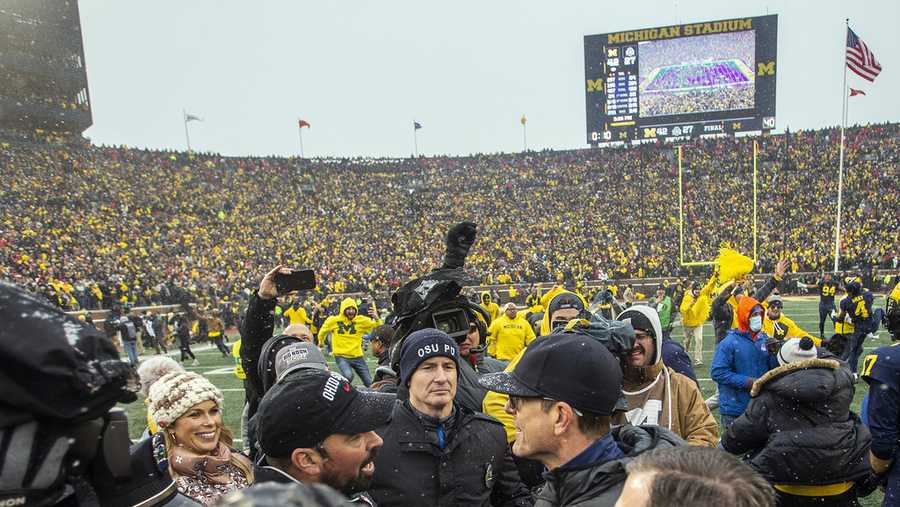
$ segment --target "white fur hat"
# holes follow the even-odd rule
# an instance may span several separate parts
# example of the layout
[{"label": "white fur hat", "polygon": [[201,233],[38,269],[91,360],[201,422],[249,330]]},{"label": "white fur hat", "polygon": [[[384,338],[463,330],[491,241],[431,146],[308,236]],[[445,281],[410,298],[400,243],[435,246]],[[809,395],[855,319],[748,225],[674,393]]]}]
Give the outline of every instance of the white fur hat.
[{"label": "white fur hat", "polygon": [[185,413],[192,407],[202,402],[209,400],[216,402],[222,409],[223,397],[221,391],[202,375],[192,372],[173,372],[165,375],[151,385],[149,390],[148,409],[151,417],[160,428],[166,428]]}]

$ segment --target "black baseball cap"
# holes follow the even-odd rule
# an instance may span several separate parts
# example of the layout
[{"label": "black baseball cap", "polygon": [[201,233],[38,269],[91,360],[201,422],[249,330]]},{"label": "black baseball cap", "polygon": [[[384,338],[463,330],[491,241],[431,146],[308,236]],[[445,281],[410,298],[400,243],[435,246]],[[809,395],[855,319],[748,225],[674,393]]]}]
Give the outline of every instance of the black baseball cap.
[{"label": "black baseball cap", "polygon": [[287,457],[295,448],[313,448],[331,434],[351,435],[372,431],[386,424],[390,419],[396,396],[370,391],[358,391],[342,376],[336,373],[314,369],[306,369],[289,376],[271,388],[262,399],[258,411],[258,439],[261,450],[270,457]]},{"label": "black baseball cap", "polygon": [[488,374],[479,379],[479,383],[488,390],[518,397],[546,398],[566,402],[576,409],[595,415],[612,415],[622,394],[622,372],[619,363],[601,343],[588,337],[572,333],[556,333],[539,338],[530,344],[512,371]]}]

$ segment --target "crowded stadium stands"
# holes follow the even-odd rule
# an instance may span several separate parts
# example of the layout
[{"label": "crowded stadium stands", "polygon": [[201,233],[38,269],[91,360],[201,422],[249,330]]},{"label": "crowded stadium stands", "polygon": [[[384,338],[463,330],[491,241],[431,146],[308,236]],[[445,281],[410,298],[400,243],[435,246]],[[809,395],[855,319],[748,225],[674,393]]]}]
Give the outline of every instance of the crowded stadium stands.
[{"label": "crowded stadium stands", "polygon": [[[465,218],[479,223],[480,238],[467,267],[481,282],[522,282],[594,279],[602,271],[616,278],[680,275],[677,164],[672,145],[647,144],[640,147],[406,159],[314,159],[242,157],[92,146],[81,141],[5,132],[0,141],[0,256],[0,276],[46,295],[65,309],[107,308],[114,303],[170,303],[184,296],[233,301],[257,282],[262,269],[281,262],[316,269],[323,292],[386,291],[434,267],[446,226]],[[815,271],[831,268],[837,191],[838,129],[825,129],[759,138],[759,255],[763,271],[781,257],[791,258],[795,270]],[[684,148],[684,261],[710,260],[722,244],[752,252],[752,142],[748,137],[700,140]],[[900,225],[900,129],[896,123],[848,129],[845,163],[842,268],[863,262],[891,267],[896,262]]]}]

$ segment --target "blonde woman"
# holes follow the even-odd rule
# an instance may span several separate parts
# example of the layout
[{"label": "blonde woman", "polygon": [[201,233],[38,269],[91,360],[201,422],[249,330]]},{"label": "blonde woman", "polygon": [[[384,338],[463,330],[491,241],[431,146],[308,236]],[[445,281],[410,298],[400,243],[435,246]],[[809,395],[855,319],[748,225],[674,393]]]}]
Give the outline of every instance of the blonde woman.
[{"label": "blonde woman", "polygon": [[247,487],[253,480],[251,463],[244,455],[232,448],[233,438],[231,431],[223,424],[222,414],[223,394],[203,376],[192,372],[173,372],[163,376],[150,387],[148,409],[163,438],[165,454],[169,471],[180,493],[204,505],[212,505],[222,496],[232,491]]}]

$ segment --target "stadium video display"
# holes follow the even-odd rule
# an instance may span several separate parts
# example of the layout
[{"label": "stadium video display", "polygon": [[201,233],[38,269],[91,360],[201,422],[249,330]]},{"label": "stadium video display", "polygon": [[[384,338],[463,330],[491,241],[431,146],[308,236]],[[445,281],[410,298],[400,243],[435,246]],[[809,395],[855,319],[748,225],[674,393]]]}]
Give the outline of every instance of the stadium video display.
[{"label": "stadium video display", "polygon": [[691,138],[701,135],[772,129],[775,125],[775,70],[777,15],[697,23],[589,36],[585,37],[587,136],[588,144],[658,138]]}]

